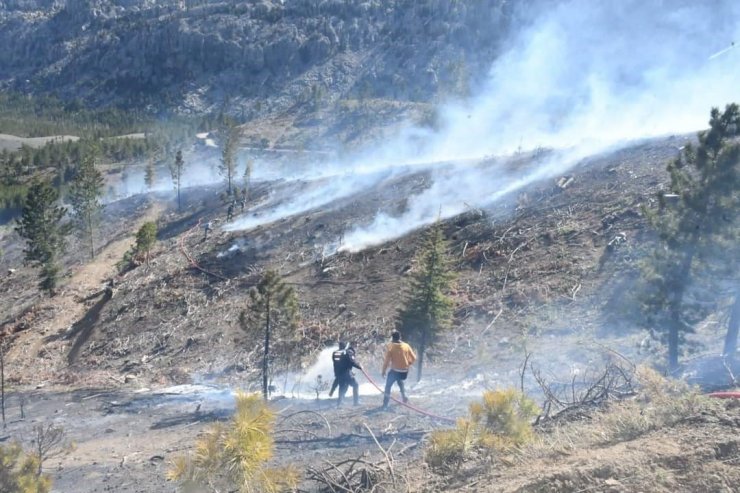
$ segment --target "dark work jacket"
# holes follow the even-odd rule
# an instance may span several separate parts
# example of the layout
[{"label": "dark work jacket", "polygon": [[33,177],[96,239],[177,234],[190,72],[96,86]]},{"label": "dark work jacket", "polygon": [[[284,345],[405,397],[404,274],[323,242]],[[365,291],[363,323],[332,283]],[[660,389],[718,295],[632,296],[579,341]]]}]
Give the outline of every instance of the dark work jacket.
[{"label": "dark work jacket", "polygon": [[355,351],[351,348],[344,350],[337,350],[332,353],[332,357],[334,368],[334,373],[336,378],[344,377],[349,375],[353,367],[360,369],[360,365],[355,360]]}]

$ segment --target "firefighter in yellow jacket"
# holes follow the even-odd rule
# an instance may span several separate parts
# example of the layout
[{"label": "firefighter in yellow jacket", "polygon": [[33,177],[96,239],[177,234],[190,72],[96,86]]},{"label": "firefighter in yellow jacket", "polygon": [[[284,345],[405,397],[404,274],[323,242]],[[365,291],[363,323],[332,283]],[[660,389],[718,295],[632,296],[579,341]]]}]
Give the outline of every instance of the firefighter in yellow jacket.
[{"label": "firefighter in yellow jacket", "polygon": [[406,343],[401,341],[401,336],[399,331],[392,331],[392,340],[387,349],[382,370],[383,377],[386,377],[386,371],[390,365],[390,371],[387,375],[384,393],[383,409],[388,409],[392,385],[397,382],[404,403],[408,402],[405,390],[404,382],[407,378],[409,369],[416,359],[416,355],[411,347]]}]

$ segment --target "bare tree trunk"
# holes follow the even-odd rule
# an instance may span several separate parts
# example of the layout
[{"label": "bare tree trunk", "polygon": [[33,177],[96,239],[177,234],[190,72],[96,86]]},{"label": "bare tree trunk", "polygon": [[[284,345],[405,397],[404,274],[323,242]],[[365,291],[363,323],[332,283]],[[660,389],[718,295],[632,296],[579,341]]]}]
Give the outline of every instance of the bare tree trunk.
[{"label": "bare tree trunk", "polygon": [[88,214],[87,223],[88,221],[88,231],[89,235],[90,251],[91,259],[95,258],[94,240],[93,233],[93,225],[92,214]]},{"label": "bare tree trunk", "polygon": [[6,424],[5,405],[5,398],[4,375],[4,368],[5,346],[5,341],[1,341],[0,344],[0,408],[2,409],[2,413],[3,427],[5,428]]},{"label": "bare tree trunk", "polygon": [[268,358],[269,354],[270,334],[271,315],[270,310],[270,301],[269,294],[267,294],[266,305],[266,314],[265,337],[263,361],[263,396],[264,400],[268,400],[268,375],[269,363]]},{"label": "bare tree trunk", "polygon": [[423,364],[424,358],[424,354],[425,354],[427,334],[428,328],[423,328],[422,330],[419,351],[418,365],[417,376],[417,382],[421,381],[422,375]]},{"label": "bare tree trunk", "polygon": [[671,303],[670,314],[670,322],[668,342],[668,346],[669,352],[668,357],[669,371],[674,372],[678,367],[679,337],[681,326],[681,322],[680,318],[685,288],[689,281],[690,273],[698,239],[698,232],[694,232],[691,237],[689,244],[682,262],[678,277],[679,281]]},{"label": "bare tree trunk", "polygon": [[734,302],[732,308],[728,324],[728,328],[725,341],[723,354],[731,363],[736,356],[737,348],[738,334],[740,326],[740,285],[735,290]]},{"label": "bare tree trunk", "polygon": [[674,308],[672,312],[668,338],[668,360],[669,370],[672,372],[678,368],[678,351],[679,341],[680,317],[678,308]]}]

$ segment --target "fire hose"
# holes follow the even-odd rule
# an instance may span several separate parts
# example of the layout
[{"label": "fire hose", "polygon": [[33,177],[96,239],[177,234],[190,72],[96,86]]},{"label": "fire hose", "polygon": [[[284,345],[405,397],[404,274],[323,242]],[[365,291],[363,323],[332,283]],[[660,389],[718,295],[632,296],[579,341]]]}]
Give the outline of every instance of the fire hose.
[{"label": "fire hose", "polygon": [[715,392],[708,394],[710,398],[711,397],[723,399],[740,399],[740,391],[725,391],[723,392]]},{"label": "fire hose", "polygon": [[[391,395],[390,399],[397,403],[410,409],[420,414],[436,419],[453,423],[457,421],[453,418],[442,416],[437,415],[412,405],[396,398]],[[380,387],[364,369],[365,368],[360,368],[360,370],[367,379],[379,392],[384,393],[384,391]]]}]

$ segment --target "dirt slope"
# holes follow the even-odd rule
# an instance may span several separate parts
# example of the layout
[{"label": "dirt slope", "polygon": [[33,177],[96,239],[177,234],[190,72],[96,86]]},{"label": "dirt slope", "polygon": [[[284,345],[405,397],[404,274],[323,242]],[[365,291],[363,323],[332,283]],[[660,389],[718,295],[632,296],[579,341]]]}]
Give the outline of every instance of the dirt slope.
[{"label": "dirt slope", "polygon": [[[422,172],[390,179],[342,201],[248,231],[229,233],[218,227],[226,214],[218,199],[218,186],[187,189],[183,213],[163,209],[141,196],[111,206],[105,246],[96,263],[82,263],[85,250],[72,250],[67,264],[75,266],[63,293],[53,300],[40,299],[33,288],[33,270],[13,264],[18,271],[2,279],[4,320],[3,330],[17,334],[8,356],[8,378],[18,391],[10,396],[8,438],[27,437],[34,422],[54,422],[65,427],[78,449],[47,464],[59,491],[174,491],[162,478],[170,460],[188,447],[207,424],[229,418],[233,388],[257,388],[259,341],[238,328],[237,320],[249,290],[267,267],[277,267],[298,291],[302,317],[300,333],[304,366],[338,334],[358,340],[360,360],[377,379],[381,353],[422,231],[359,253],[322,257],[316,252],[352,224],[369,220],[377,210],[403,210],[405,198],[428,187],[428,176]],[[636,362],[663,360],[662,346],[641,344],[646,337],[618,308],[647,231],[639,207],[650,202],[665,180],[664,165],[687,139],[679,137],[646,142],[585,161],[569,175],[535,185],[519,195],[482,211],[471,211],[444,223],[459,280],[455,291],[455,325],[429,354],[424,381],[411,387],[412,402],[435,413],[455,417],[465,415],[468,402],[485,388],[517,385],[525,349],[533,354],[531,361],[555,380],[599,362],[605,345],[616,348]],[[358,456],[381,460],[368,426],[384,448],[392,448],[405,478],[396,491],[731,491],[737,477],[738,408],[725,404],[641,436],[580,450],[559,446],[527,456],[507,458],[507,467],[474,467],[461,477],[440,477],[422,465],[423,446],[430,431],[446,424],[401,409],[379,414],[379,395],[364,396],[361,408],[334,410],[332,401],[293,399],[279,378],[277,393],[288,397],[273,404],[282,419],[277,462],[297,464],[303,469]],[[159,216],[159,241],[150,266],[133,269],[118,279],[114,296],[106,300],[102,287],[140,222]],[[257,208],[271,190],[289,193],[310,185],[298,182],[257,184],[249,206]],[[694,335],[696,346],[710,349],[722,341],[716,324],[706,324]],[[170,385],[204,382],[214,385],[177,396]],[[218,220],[216,231],[204,240],[201,225],[206,220]],[[26,420],[20,420],[20,396],[25,396]],[[19,252],[13,250],[3,265],[9,268]]]}]

